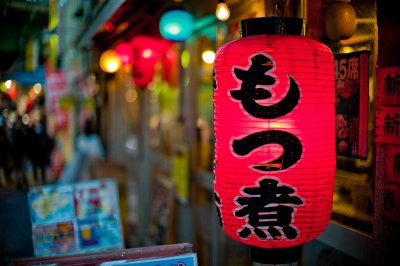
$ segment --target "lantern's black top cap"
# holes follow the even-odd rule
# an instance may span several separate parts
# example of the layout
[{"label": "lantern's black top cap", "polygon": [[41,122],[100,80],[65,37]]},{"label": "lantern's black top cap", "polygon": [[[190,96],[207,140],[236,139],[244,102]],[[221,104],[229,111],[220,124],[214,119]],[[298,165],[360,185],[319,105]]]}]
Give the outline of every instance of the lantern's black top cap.
[{"label": "lantern's black top cap", "polygon": [[269,34],[279,34],[298,35],[302,35],[303,25],[303,19],[294,17],[261,17],[257,18],[253,18],[242,20],[240,21],[241,35],[242,37],[254,35]]}]

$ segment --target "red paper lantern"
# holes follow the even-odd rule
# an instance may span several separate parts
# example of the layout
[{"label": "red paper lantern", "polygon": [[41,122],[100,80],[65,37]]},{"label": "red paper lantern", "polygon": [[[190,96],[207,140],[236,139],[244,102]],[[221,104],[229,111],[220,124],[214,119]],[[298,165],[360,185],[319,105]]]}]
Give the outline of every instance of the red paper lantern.
[{"label": "red paper lantern", "polygon": [[170,42],[164,39],[156,38],[149,36],[140,35],[132,39],[131,41],[133,56],[132,66],[133,78],[135,84],[139,87],[144,88],[148,86],[153,79],[155,72],[155,64],[160,61],[164,52],[169,48]]},{"label": "red paper lantern", "polygon": [[[214,126],[216,142],[215,146],[214,187],[217,207],[225,233],[233,239],[251,246],[261,248],[283,248],[296,247],[317,237],[326,227],[330,219],[334,184],[335,164],[335,78],[333,56],[328,47],[314,40],[301,36],[302,20],[295,18],[255,18],[241,21],[242,38],[225,45],[218,50],[214,65]],[[282,31],[282,25],[286,25],[286,34],[269,34]]]},{"label": "red paper lantern", "polygon": [[132,56],[133,58],[132,50],[132,46],[127,42],[122,42],[117,45],[116,44],[115,50],[118,55],[119,55],[121,62],[123,65],[127,65],[132,64]]}]

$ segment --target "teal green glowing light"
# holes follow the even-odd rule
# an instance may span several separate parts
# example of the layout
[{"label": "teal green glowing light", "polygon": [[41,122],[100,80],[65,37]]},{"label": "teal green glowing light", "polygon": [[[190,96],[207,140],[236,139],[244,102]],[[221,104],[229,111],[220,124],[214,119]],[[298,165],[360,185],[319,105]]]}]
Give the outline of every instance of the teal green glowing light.
[{"label": "teal green glowing light", "polygon": [[192,34],[194,21],[192,15],[184,10],[178,9],[174,9],[164,13],[160,20],[159,25],[160,32],[162,36],[166,39],[173,41],[183,41],[187,39]]}]

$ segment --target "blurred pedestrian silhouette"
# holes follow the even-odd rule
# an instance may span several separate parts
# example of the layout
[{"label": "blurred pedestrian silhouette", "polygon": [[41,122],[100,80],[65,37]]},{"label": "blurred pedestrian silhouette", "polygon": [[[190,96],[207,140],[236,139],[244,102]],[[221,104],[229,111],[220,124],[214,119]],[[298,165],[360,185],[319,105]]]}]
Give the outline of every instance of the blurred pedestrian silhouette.
[{"label": "blurred pedestrian silhouette", "polygon": [[33,128],[31,128],[29,136],[30,143],[29,147],[30,149],[29,154],[29,158],[32,164],[33,175],[36,182],[43,184],[47,183],[47,170],[50,165],[50,155],[52,150],[54,146],[54,140],[48,135],[46,127],[46,121],[45,117],[44,117],[34,124]]},{"label": "blurred pedestrian silhouette", "polygon": [[81,132],[76,139],[76,145],[74,153],[71,159],[67,163],[64,168],[61,174],[59,181],[61,183],[68,183],[77,181],[82,180],[90,179],[90,166],[93,161],[98,160],[105,160],[105,154],[104,149],[99,136],[96,133],[94,120],[89,119],[85,121],[84,126]]},{"label": "blurred pedestrian silhouette", "polygon": [[22,123],[22,116],[18,116],[12,127],[11,131],[12,141],[12,150],[14,165],[14,171],[16,179],[17,185],[20,188],[26,188],[28,185],[26,173],[25,168],[27,160],[28,142],[28,127]]},{"label": "blurred pedestrian silhouette", "polygon": [[11,145],[5,124],[1,124],[0,127],[0,179],[3,174],[4,177],[6,182],[6,186],[8,186],[12,183],[11,177],[13,166],[12,152]]}]

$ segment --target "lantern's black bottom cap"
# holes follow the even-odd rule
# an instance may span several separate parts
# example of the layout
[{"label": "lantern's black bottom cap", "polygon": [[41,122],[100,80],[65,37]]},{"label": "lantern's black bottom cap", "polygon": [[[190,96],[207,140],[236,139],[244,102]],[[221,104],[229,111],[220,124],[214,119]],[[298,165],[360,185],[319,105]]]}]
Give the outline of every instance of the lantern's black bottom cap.
[{"label": "lantern's black bottom cap", "polygon": [[268,264],[286,264],[295,262],[300,260],[301,255],[302,251],[302,245],[286,248],[261,248],[253,246],[250,246],[250,257],[251,261],[259,263]]}]

